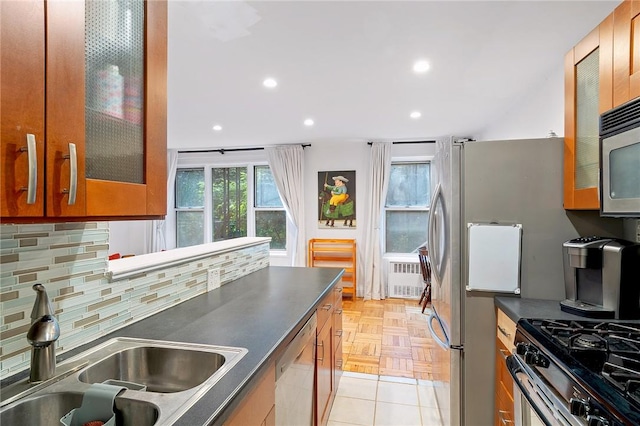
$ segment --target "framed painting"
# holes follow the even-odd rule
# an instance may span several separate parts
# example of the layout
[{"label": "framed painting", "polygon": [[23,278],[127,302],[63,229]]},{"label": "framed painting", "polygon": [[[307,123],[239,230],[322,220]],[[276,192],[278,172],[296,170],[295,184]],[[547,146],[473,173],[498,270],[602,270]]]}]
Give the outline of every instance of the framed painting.
[{"label": "framed painting", "polygon": [[355,171],[320,171],[318,174],[318,228],[345,228],[352,229],[356,227],[356,180]]}]

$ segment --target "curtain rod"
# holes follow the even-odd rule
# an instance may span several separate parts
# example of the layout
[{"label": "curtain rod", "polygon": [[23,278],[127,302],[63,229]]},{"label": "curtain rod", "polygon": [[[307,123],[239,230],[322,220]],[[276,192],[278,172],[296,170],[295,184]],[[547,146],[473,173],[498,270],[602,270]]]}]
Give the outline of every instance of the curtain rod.
[{"label": "curtain rod", "polygon": [[[423,144],[430,143],[428,144],[436,143],[436,141],[434,140],[426,140],[424,141],[393,141],[392,144]],[[367,142],[367,144],[371,146],[373,142]]]},{"label": "curtain rod", "polygon": [[[227,152],[247,151],[251,151],[264,150],[264,147],[252,147],[248,148],[233,148],[223,149],[197,150],[179,150],[178,153],[204,153],[217,152],[224,155]],[[300,144],[303,148],[312,146],[310,144]]]}]

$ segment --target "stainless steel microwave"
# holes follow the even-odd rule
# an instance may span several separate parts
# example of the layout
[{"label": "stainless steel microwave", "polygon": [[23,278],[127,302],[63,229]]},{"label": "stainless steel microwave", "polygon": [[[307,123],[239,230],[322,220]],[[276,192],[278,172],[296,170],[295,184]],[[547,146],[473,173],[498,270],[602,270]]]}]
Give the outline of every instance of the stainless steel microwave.
[{"label": "stainless steel microwave", "polygon": [[618,217],[640,217],[640,98],[635,99],[601,115],[600,124],[600,210],[601,216]]}]

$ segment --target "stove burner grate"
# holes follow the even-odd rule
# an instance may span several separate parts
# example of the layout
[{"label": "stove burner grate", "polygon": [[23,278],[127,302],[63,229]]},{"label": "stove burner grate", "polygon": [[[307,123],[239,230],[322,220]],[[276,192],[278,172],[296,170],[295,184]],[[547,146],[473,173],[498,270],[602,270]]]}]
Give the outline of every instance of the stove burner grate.
[{"label": "stove burner grate", "polygon": [[616,354],[611,354],[603,366],[602,371],[602,376],[619,389],[623,391],[628,391],[628,383],[636,381],[640,382],[640,361],[636,359],[630,358]]},{"label": "stove burner grate", "polygon": [[627,384],[627,393],[628,397],[632,400],[638,405],[640,406],[640,380],[630,380]]}]

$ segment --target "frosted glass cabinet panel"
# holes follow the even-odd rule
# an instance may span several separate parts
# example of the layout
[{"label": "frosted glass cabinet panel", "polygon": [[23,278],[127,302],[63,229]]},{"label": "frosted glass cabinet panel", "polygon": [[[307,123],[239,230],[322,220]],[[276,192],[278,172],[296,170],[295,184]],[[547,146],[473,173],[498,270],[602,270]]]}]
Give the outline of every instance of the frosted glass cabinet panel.
[{"label": "frosted glass cabinet panel", "polygon": [[596,49],[579,63],[576,67],[576,144],[575,148],[576,154],[575,189],[583,189],[598,186],[599,168],[599,87],[599,49]]},{"label": "frosted glass cabinet panel", "polygon": [[86,178],[144,184],[144,73],[145,4],[142,0],[92,0],[85,3],[85,40],[86,78],[85,82],[86,154]]}]

